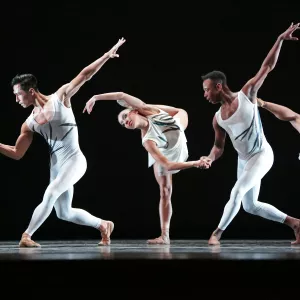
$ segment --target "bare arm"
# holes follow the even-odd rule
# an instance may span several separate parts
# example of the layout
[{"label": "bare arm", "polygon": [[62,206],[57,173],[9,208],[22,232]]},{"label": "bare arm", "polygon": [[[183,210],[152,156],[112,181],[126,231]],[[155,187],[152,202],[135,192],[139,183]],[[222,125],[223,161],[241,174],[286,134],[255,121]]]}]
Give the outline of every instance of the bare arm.
[{"label": "bare arm", "polygon": [[215,134],[215,139],[214,144],[208,156],[202,156],[200,160],[205,162],[209,164],[209,165],[216,160],[222,156],[224,149],[226,137],[226,133],[224,129],[219,126],[216,120],[216,118],[214,115],[213,122],[213,126]]},{"label": "bare arm", "polygon": [[270,102],[264,101],[258,97],[257,101],[258,105],[259,106],[271,112],[274,116],[283,121],[289,121],[296,130],[300,133],[300,115],[289,108],[285,106],[280,105]]},{"label": "bare arm", "polygon": [[167,159],[164,155],[162,155],[154,141],[148,140],[143,144],[145,148],[151,155],[154,159],[157,162],[164,167],[167,171],[178,170],[186,169],[194,167],[199,167],[199,161],[178,162],[172,162]]},{"label": "bare arm", "polygon": [[107,100],[122,101],[121,103],[123,102],[122,106],[130,107],[139,111],[142,115],[147,115],[160,112],[159,111],[159,110],[152,105],[148,105],[138,98],[122,92],[115,92],[111,93],[107,93],[103,94],[95,95],[89,100],[87,102],[83,111],[83,112],[87,111],[90,114],[94,106],[96,101],[103,100]]},{"label": "bare arm", "polygon": [[158,108],[166,112],[171,116],[173,117],[181,111],[182,109],[169,106],[163,105],[149,105],[157,108]]},{"label": "bare arm", "polygon": [[23,123],[20,134],[16,142],[15,146],[11,146],[3,144],[0,143],[0,153],[10,158],[17,160],[21,159],[25,154],[32,142],[33,136],[33,132],[31,132],[26,123]]},{"label": "bare arm", "polygon": [[254,103],[256,102],[256,96],[259,89],[262,85],[269,72],[273,70],[277,62],[280,51],[284,40],[298,40],[298,38],[292,36],[293,32],[299,28],[299,23],[295,25],[292,23],[290,27],[283,33],[279,35],[275,43],[265,59],[262,64],[260,69],[256,75],[246,83],[242,89],[246,96]]},{"label": "bare arm", "polygon": [[121,45],[125,42],[125,39],[121,38],[116,45],[111,48],[111,49],[98,59],[83,69],[70,83],[66,84],[60,88],[57,92],[59,98],[63,101],[69,101],[69,100],[73,95],[77,93],[77,92],[84,83],[92,78],[100,69],[110,58],[118,57],[118,53],[117,55],[116,52]]},{"label": "bare arm", "polygon": [[279,119],[283,121],[296,121],[298,118],[299,120],[299,114],[298,114],[289,108],[285,106],[279,105],[271,102],[263,101],[262,99],[258,98],[257,100],[258,106],[263,108],[271,112],[275,116]]}]

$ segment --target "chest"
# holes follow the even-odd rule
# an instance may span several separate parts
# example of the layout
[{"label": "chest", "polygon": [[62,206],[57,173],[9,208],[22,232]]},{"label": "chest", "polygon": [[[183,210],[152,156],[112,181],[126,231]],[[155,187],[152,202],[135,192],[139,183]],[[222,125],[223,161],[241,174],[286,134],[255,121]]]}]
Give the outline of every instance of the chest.
[{"label": "chest", "polygon": [[41,125],[45,124],[52,120],[54,116],[55,111],[52,104],[49,100],[44,106],[43,108],[39,107],[34,108],[33,113],[33,117],[36,122]]},{"label": "chest", "polygon": [[228,119],[235,113],[238,108],[239,103],[237,97],[233,102],[227,105],[222,105],[221,110],[221,118],[224,120]]}]

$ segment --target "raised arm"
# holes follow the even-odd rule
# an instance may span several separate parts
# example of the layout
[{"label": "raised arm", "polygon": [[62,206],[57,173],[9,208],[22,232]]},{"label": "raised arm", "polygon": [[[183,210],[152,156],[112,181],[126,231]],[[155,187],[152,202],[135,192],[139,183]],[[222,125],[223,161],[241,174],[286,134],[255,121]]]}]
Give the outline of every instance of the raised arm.
[{"label": "raised arm", "polygon": [[114,92],[112,93],[107,93],[103,94],[95,95],[89,100],[87,102],[83,111],[83,112],[87,111],[89,115],[93,109],[94,106],[96,101],[103,100],[111,100],[118,101],[119,104],[123,106],[138,110],[141,114],[146,115],[156,113],[160,111],[152,105],[148,105],[138,98],[122,92]]},{"label": "raised arm", "polygon": [[32,142],[33,137],[33,133],[28,127],[26,123],[23,123],[20,134],[15,144],[15,146],[11,146],[3,144],[0,143],[0,153],[10,158],[17,160],[21,159],[25,154]]},{"label": "raised arm", "polygon": [[213,162],[222,156],[224,149],[226,137],[226,131],[218,125],[217,120],[216,122],[216,118],[214,115],[213,122],[213,126],[215,134],[215,139],[214,144],[208,156],[203,156],[199,159],[202,161],[208,164],[209,164],[210,167],[212,162]]},{"label": "raised arm", "polygon": [[199,168],[205,168],[207,167],[205,162],[196,161],[178,162],[172,162],[167,159],[159,150],[159,149],[154,141],[148,140],[143,144],[146,150],[150,153],[154,160],[164,167],[167,171],[180,170],[186,169],[194,167]]},{"label": "raised arm", "polygon": [[254,103],[256,102],[256,96],[259,89],[263,83],[269,72],[273,70],[277,62],[280,51],[284,40],[298,40],[298,38],[292,36],[295,30],[298,30],[300,23],[293,25],[293,22],[286,31],[279,35],[275,43],[265,59],[262,64],[260,69],[256,75],[248,81],[242,89],[246,96]]},{"label": "raised arm", "polygon": [[98,59],[83,69],[70,83],[66,84],[59,89],[57,93],[59,97],[62,101],[68,101],[80,88],[84,83],[92,78],[109,59],[112,58],[118,57],[120,56],[116,53],[118,49],[126,40],[123,38],[119,40],[117,44],[112,47],[111,49]]}]

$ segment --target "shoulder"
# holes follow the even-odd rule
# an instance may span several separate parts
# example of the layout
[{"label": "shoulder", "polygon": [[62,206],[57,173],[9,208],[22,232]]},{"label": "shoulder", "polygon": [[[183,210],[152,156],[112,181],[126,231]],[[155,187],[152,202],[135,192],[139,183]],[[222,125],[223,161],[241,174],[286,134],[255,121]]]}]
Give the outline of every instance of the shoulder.
[{"label": "shoulder", "polygon": [[[22,125],[21,128],[21,133],[23,134],[28,133],[32,133],[32,132],[27,123],[28,118]],[[30,117],[29,115],[28,119],[29,117]]]},{"label": "shoulder", "polygon": [[151,116],[159,114],[161,110],[156,106],[154,105],[145,104],[143,107],[138,109],[139,113],[140,113],[145,116],[147,117],[151,117]]},{"label": "shoulder", "polygon": [[64,102],[66,94],[66,91],[70,83],[68,83],[63,85],[55,92],[55,93],[60,101],[63,102]]},{"label": "shoulder", "polygon": [[157,145],[155,141],[156,140],[151,139],[147,139],[143,141],[143,145],[146,150],[151,153],[152,152],[156,150],[157,149]]}]

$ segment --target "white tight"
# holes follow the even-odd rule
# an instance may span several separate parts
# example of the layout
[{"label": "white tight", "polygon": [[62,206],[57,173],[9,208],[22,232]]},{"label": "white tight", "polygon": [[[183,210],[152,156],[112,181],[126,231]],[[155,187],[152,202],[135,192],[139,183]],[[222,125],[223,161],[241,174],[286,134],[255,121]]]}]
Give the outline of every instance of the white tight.
[{"label": "white tight", "polygon": [[82,153],[79,154],[75,155],[68,159],[68,161],[64,163],[62,167],[52,167],[50,173],[50,183],[45,192],[42,202],[35,209],[29,225],[25,232],[32,236],[36,230],[40,227],[50,214],[54,206],[58,218],[67,221],[82,225],[90,226],[98,229],[101,223],[101,219],[93,216],[87,212],[81,209],[71,207],[73,195],[73,186],[84,174],[87,167],[86,160]]},{"label": "white tight", "polygon": [[238,179],[231,192],[230,198],[226,205],[220,222],[218,228],[224,231],[239,211],[241,204],[246,212],[274,221],[283,223],[287,216],[287,215],[280,211],[272,205],[257,201],[260,188],[261,180],[265,174],[269,171],[273,163],[274,158],[272,149],[268,143],[266,143],[265,148],[262,152],[256,154],[247,160],[238,159],[238,173],[237,175]]}]

